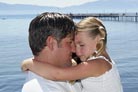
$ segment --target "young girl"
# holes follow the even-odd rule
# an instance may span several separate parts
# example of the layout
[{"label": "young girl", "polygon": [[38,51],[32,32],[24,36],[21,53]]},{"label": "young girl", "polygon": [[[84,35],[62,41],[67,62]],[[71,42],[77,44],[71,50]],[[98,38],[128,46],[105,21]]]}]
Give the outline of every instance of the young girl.
[{"label": "young girl", "polygon": [[[63,68],[56,67],[49,64],[44,64],[39,62],[33,61],[35,62],[29,61],[25,61],[22,66],[23,70],[27,70],[28,69],[44,77],[45,78],[52,80],[56,80],[60,81],[65,80],[74,80],[81,79],[81,81],[83,88],[82,92],[123,92],[122,86],[120,81],[120,77],[117,69],[115,64],[113,60],[110,60],[110,59],[106,53],[106,47],[107,35],[106,30],[104,26],[100,20],[96,18],[92,17],[89,17],[82,20],[78,23],[77,24],[78,29],[75,36],[75,44],[76,50],[75,50],[77,55],[80,59],[83,62],[75,66],[70,67],[66,68],[63,67]],[[61,57],[56,57],[59,58],[63,58]]]}]

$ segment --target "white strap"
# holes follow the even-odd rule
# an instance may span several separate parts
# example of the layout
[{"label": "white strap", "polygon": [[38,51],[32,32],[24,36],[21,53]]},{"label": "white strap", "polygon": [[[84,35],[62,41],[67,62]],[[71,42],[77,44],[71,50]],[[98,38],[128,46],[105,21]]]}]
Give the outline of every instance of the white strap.
[{"label": "white strap", "polygon": [[87,60],[99,59],[100,58],[105,60],[109,62],[110,62],[106,57],[102,56],[98,56],[96,57],[93,56],[91,57]]}]

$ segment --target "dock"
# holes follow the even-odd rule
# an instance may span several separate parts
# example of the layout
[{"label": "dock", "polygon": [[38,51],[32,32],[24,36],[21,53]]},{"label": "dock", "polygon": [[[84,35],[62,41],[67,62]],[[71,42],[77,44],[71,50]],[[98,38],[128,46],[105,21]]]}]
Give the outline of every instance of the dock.
[{"label": "dock", "polygon": [[137,12],[135,13],[85,13],[71,14],[73,13],[67,14],[67,15],[74,19],[82,19],[86,17],[96,17],[102,19],[100,20],[111,21],[117,21],[132,22],[138,22],[138,13]]}]

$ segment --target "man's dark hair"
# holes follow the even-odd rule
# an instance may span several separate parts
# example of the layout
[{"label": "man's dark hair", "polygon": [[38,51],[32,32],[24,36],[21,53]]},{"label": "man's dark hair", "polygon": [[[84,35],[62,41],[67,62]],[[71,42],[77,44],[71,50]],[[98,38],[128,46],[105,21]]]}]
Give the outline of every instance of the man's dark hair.
[{"label": "man's dark hair", "polygon": [[44,12],[46,13],[43,13],[35,17],[31,22],[29,28],[29,44],[32,51],[33,55],[36,55],[37,56],[42,49],[46,46],[46,39],[49,37],[47,36],[52,36],[59,42],[64,38],[69,35],[74,33],[76,29],[75,25],[72,19],[65,15],[58,13],[50,12],[52,13],[48,12]]}]

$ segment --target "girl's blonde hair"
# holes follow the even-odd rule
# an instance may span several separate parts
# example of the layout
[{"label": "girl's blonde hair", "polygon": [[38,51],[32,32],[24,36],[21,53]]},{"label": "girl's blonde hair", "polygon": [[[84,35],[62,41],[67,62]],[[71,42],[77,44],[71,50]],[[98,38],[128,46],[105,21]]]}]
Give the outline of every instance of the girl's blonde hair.
[{"label": "girl's blonde hair", "polygon": [[95,56],[97,56],[101,54],[106,48],[107,38],[107,34],[106,29],[101,20],[97,18],[93,17],[88,17],[82,20],[78,23],[77,24],[77,32],[86,31],[88,31],[90,36],[94,39],[95,37],[99,35],[101,38],[101,39],[97,45],[96,48],[97,49],[96,53],[92,54]]}]

